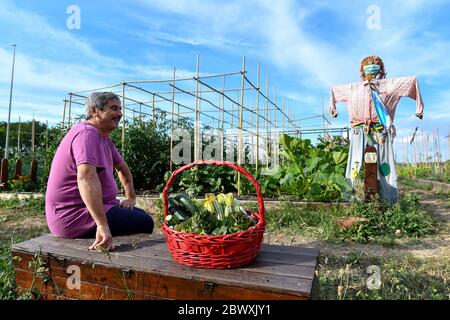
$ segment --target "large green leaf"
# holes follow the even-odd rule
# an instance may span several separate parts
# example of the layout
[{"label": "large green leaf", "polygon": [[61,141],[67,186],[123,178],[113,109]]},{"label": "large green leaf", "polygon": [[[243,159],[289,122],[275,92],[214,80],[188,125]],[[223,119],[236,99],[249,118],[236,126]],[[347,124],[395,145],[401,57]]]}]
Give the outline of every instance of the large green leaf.
[{"label": "large green leaf", "polygon": [[339,151],[334,151],[332,154],[334,161],[337,166],[343,166],[346,164],[348,156],[348,154],[347,152]]}]

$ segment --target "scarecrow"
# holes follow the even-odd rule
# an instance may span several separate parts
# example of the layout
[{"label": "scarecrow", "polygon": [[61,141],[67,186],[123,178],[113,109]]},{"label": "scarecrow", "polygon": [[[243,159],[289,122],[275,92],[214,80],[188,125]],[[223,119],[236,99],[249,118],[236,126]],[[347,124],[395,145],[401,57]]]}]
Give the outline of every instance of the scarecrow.
[{"label": "scarecrow", "polygon": [[[336,102],[342,102],[347,105],[351,126],[349,158],[347,163],[346,178],[354,186],[357,177],[365,161],[375,163],[377,167],[378,192],[384,201],[392,204],[398,200],[397,179],[394,160],[393,140],[395,136],[394,118],[397,105],[402,97],[409,97],[416,100],[416,116],[421,120],[423,115],[423,104],[417,80],[414,76],[386,79],[386,73],[382,58],[373,55],[363,59],[360,66],[361,82],[333,86],[331,90],[330,105],[330,115],[335,118],[338,114],[336,107]],[[367,146],[373,146],[374,153],[367,156],[364,152]]]}]

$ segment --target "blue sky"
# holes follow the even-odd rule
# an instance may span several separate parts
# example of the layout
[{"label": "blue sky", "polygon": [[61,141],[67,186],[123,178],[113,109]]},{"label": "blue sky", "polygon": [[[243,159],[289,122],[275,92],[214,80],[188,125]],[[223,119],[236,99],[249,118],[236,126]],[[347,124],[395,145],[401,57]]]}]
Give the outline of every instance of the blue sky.
[{"label": "blue sky", "polygon": [[[180,0],[148,1],[141,0],[115,1],[22,1],[2,0],[0,6],[0,120],[7,121],[12,53],[11,43],[17,44],[16,66],[13,97],[12,120],[30,121],[34,111],[36,119],[54,124],[61,120],[64,99],[68,93],[94,88],[123,81],[141,79],[170,79],[175,66],[178,76],[193,77],[196,69],[196,56],[200,54],[200,75],[240,71],[242,63],[242,56],[246,56],[248,76],[256,82],[256,64],[260,61],[262,87],[265,88],[265,77],[270,76],[269,90],[272,100],[276,89],[278,103],[284,98],[295,118],[303,118],[322,113],[322,97],[327,105],[331,85],[359,81],[359,62],[366,55],[376,54],[382,57],[389,77],[415,75],[418,79],[425,107],[424,120],[414,118],[415,101],[405,97],[398,105],[395,122],[398,134],[397,141],[398,150],[402,149],[401,143],[417,125],[420,132],[431,133],[439,127],[442,152],[448,158],[447,139],[450,129],[450,34],[450,2],[434,0],[392,1],[185,1]],[[66,11],[71,4],[80,8],[80,29],[69,29],[66,23],[71,14]],[[332,120],[333,127],[348,126],[348,117],[344,105],[338,104],[339,118]],[[373,13],[373,6],[379,7],[380,29],[369,28],[367,24]],[[322,124],[317,119],[302,123],[305,127]]]}]

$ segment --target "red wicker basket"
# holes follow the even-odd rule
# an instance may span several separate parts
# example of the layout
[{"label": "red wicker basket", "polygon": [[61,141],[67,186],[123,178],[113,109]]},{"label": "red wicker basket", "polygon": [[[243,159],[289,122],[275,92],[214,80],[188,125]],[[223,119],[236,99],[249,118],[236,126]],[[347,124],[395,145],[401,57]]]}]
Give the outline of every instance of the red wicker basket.
[{"label": "red wicker basket", "polygon": [[173,230],[163,223],[162,228],[165,235],[168,248],[174,260],[179,263],[189,266],[204,268],[233,268],[245,265],[253,261],[258,254],[262,241],[266,223],[266,217],[264,203],[260,190],[260,186],[253,176],[240,166],[234,163],[223,161],[206,160],[202,161],[197,161],[184,166],[174,171],[167,182],[163,191],[164,213],[164,220],[168,212],[168,206],[167,193],[177,175],[186,170],[198,165],[204,165],[227,166],[239,172],[244,176],[255,186],[258,200],[258,212],[250,213],[258,220],[257,224],[247,230],[231,234],[214,236],[210,235],[190,234]]}]

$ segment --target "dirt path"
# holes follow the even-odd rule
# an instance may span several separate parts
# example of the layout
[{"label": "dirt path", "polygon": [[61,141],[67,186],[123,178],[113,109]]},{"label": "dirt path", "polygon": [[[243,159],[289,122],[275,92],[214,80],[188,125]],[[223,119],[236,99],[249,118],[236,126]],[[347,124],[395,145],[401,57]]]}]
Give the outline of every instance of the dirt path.
[{"label": "dirt path", "polygon": [[450,202],[437,197],[433,191],[427,191],[420,189],[414,189],[403,187],[401,193],[414,193],[421,196],[421,203],[426,211],[434,215],[440,222],[441,228],[437,235],[423,238],[416,240],[399,240],[392,246],[386,246],[375,244],[341,243],[334,243],[329,241],[317,240],[313,240],[300,236],[288,236],[273,233],[265,236],[265,243],[289,245],[301,245],[319,247],[322,254],[328,254],[336,256],[348,256],[349,253],[356,252],[362,252],[367,255],[372,256],[397,256],[401,254],[409,253],[418,258],[437,257],[446,257],[450,258]]}]

